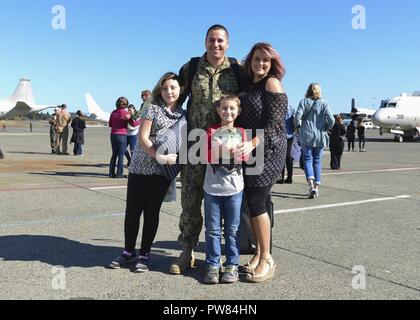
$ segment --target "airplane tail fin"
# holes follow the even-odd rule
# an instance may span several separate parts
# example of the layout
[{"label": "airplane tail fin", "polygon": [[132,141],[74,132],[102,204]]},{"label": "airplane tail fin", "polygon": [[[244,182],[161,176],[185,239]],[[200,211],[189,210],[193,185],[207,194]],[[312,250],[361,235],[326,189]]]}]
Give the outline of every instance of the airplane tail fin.
[{"label": "airplane tail fin", "polygon": [[32,85],[30,79],[22,78],[19,82],[13,94],[10,96],[0,100],[0,113],[4,116],[16,116],[20,113],[26,113],[33,109],[36,106],[35,101],[33,94]]},{"label": "airplane tail fin", "polygon": [[30,80],[25,78],[22,78],[19,82],[16,89],[11,98],[17,102],[23,102],[25,103],[31,107],[35,106],[35,100],[33,95],[32,84]]},{"label": "airplane tail fin", "polygon": [[94,115],[98,118],[96,119],[107,122],[109,121],[110,113],[106,112],[100,108],[100,107],[93,98],[91,94],[86,92],[85,97],[89,113],[92,114],[96,114]]},{"label": "airplane tail fin", "polygon": [[355,99],[353,98],[351,102],[351,113],[357,113],[356,102],[355,104]]}]

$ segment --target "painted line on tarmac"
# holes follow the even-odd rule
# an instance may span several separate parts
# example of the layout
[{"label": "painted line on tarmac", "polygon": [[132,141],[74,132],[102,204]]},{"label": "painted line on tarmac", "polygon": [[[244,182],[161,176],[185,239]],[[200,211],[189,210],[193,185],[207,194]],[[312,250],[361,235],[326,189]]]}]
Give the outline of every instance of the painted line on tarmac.
[{"label": "painted line on tarmac", "polygon": [[382,198],[370,199],[358,201],[341,203],[332,204],[309,207],[298,208],[292,209],[278,210],[273,213],[275,214],[279,214],[297,212],[301,212],[306,211],[323,209],[330,208],[356,205],[368,203],[378,202],[385,201],[398,200],[411,198],[411,196],[407,195],[403,195],[399,196]]},{"label": "painted line on tarmac", "polygon": [[[73,221],[78,221],[90,219],[106,218],[115,217],[121,217],[125,216],[125,213],[112,213],[108,214],[104,214],[92,215],[76,217],[69,217],[54,219],[48,219],[31,221],[8,223],[4,224],[0,224],[0,228],[12,228],[24,226],[34,225],[38,225],[56,223],[63,223]],[[411,196],[407,195],[402,195],[400,196],[383,198],[371,199],[360,201],[351,202],[311,207],[301,208],[282,210],[275,211],[274,214],[289,213],[294,212],[314,210],[336,207],[353,205],[367,203],[383,201],[396,200],[411,198]]]},{"label": "painted line on tarmac", "polygon": [[[370,173],[392,172],[405,171],[407,171],[420,170],[420,167],[414,167],[412,168],[403,168],[383,169],[372,170],[358,171],[344,171],[336,172],[322,173],[322,176],[337,175],[357,174]],[[301,174],[299,175],[292,175],[295,177],[305,177],[305,174]]]},{"label": "painted line on tarmac", "polygon": [[124,189],[128,187],[125,185],[123,186],[114,186],[104,187],[100,187],[88,188],[88,189],[93,191],[102,190],[119,189]]}]

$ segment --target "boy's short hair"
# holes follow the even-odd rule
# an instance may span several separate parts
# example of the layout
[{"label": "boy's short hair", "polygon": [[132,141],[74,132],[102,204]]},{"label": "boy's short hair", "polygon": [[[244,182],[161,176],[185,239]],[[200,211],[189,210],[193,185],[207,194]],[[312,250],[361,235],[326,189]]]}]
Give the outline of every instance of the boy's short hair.
[{"label": "boy's short hair", "polygon": [[222,97],[219,101],[215,102],[215,106],[218,107],[220,107],[222,101],[225,100],[235,101],[237,104],[238,108],[242,107],[241,106],[241,102],[239,96],[235,94],[229,93]]}]

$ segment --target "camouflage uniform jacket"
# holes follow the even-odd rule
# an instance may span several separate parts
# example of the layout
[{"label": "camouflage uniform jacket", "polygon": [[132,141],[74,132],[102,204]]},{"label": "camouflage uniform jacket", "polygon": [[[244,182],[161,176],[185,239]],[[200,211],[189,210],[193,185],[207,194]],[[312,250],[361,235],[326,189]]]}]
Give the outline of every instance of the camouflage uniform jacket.
[{"label": "camouflage uniform jacket", "polygon": [[[239,93],[239,85],[234,73],[230,67],[229,59],[225,57],[224,62],[217,68],[213,67],[207,60],[205,53],[199,60],[196,72],[191,85],[191,92],[184,92],[180,102],[184,102],[187,97],[190,96],[187,108],[189,129],[201,128],[205,130],[214,124],[219,122],[219,118],[214,107],[213,103],[221,99],[222,96],[228,93]],[[184,88],[188,88],[189,61],[180,70],[179,74]]]}]

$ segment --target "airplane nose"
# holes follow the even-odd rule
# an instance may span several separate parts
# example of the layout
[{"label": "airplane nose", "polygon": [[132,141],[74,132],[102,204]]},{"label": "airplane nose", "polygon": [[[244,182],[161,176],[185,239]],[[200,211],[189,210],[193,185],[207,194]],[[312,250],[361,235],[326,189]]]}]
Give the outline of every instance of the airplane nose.
[{"label": "airplane nose", "polygon": [[373,124],[376,124],[374,125],[380,126],[380,124],[384,122],[384,117],[382,112],[381,111],[377,111],[377,112],[373,114],[372,119]]}]

